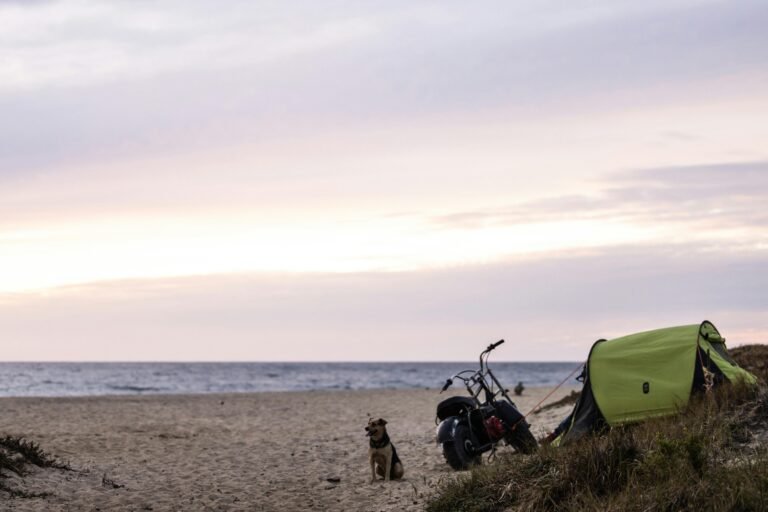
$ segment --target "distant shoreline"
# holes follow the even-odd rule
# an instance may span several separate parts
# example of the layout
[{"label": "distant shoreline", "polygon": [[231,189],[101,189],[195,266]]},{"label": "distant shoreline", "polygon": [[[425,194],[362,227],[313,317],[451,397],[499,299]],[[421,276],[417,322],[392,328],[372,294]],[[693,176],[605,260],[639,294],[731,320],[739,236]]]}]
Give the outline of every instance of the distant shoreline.
[{"label": "distant shoreline", "polygon": [[[433,392],[437,398],[441,399],[458,395],[467,395],[466,390],[462,389],[456,389],[451,392],[440,393],[440,388],[411,388],[407,389],[397,388],[338,389],[288,390],[262,391],[236,391],[223,393],[219,392],[203,393],[159,393],[125,394],[81,395],[18,396],[4,395],[0,396],[0,403],[5,400],[55,401],[84,400],[151,400],[155,399],[164,400],[195,398],[235,398],[249,396],[324,394],[354,394],[402,392]],[[555,386],[535,386],[527,387],[522,399],[526,398],[532,394],[537,394],[542,391],[551,391]],[[582,386],[568,385],[561,386],[559,390],[580,390]],[[516,402],[521,397],[510,394],[511,399]]]},{"label": "distant shoreline", "polygon": [[[76,364],[89,365],[87,364],[102,365],[152,365],[175,364],[208,365],[258,364],[291,365],[338,365],[361,364],[380,364],[384,365],[421,364],[427,365],[434,364],[441,365],[450,364],[475,365],[478,360],[452,361],[345,361],[234,361],[226,360],[216,361],[152,360],[144,361],[136,360],[114,361],[61,361],[7,360],[0,361],[0,365],[27,364]],[[579,364],[579,361],[516,361],[492,360],[490,364]]]},{"label": "distant shoreline", "polygon": [[[429,389],[441,387],[449,377],[462,370],[476,368],[477,362],[455,363],[169,363],[9,363],[0,363],[0,396],[32,397],[85,396],[129,396],[290,391],[381,389]],[[508,363],[491,361],[490,365],[502,383],[511,388],[521,381],[528,387],[557,385],[582,363]]]}]

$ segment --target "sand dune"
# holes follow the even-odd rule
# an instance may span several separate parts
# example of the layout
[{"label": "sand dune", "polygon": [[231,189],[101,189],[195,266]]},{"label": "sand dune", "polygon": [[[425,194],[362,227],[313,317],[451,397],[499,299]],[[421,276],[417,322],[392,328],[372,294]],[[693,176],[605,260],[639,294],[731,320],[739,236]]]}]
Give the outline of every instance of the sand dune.
[{"label": "sand dune", "polygon": [[[11,485],[29,492],[51,493],[43,498],[2,498],[3,509],[18,511],[36,510],[67,511],[85,510],[224,511],[323,510],[356,511],[423,510],[425,498],[441,480],[456,475],[445,463],[435,440],[434,408],[444,396],[433,390],[391,390],[126,397],[41,398],[3,398],[0,434],[24,435],[72,466],[74,471],[35,468],[23,480],[12,476]],[[403,481],[370,484],[364,428],[368,414],[389,420],[389,431],[407,472]],[[569,411],[567,406],[528,417],[536,436],[554,426]],[[527,413],[550,389],[529,389],[516,403]],[[553,401],[567,394],[571,388],[563,388],[552,397]]]}]

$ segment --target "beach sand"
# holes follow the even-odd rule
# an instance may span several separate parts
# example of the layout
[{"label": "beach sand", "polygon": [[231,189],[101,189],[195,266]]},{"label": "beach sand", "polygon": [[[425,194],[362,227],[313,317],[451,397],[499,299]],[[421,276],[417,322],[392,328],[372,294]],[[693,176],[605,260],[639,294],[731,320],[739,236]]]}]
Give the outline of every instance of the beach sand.
[{"label": "beach sand", "polygon": [[[440,482],[457,474],[447,466],[435,441],[435,405],[446,396],[434,390],[371,390],[202,395],[54,398],[1,398],[0,435],[23,436],[72,466],[73,471],[33,467],[24,480],[12,475],[9,485],[29,492],[50,493],[46,498],[0,498],[0,509],[18,511],[152,510],[157,511],[299,511],[303,510],[366,511],[423,510],[425,500]],[[368,415],[388,419],[388,430],[406,470],[402,481],[369,483],[368,442],[364,430]],[[528,417],[536,437],[551,429],[569,412],[568,405]],[[522,412],[527,413],[550,389],[529,389],[515,400]],[[574,388],[561,388],[548,402],[566,396]]]}]

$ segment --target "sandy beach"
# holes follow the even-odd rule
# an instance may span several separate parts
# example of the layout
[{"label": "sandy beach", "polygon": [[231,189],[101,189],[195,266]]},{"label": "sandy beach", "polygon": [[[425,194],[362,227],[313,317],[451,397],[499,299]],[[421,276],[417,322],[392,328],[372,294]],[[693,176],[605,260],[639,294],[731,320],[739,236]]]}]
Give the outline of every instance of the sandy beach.
[{"label": "sandy beach", "polygon": [[[358,511],[423,510],[425,499],[443,479],[454,477],[435,442],[434,409],[439,400],[446,397],[435,390],[384,390],[376,391],[291,392],[213,395],[188,395],[57,398],[1,398],[0,435],[23,436],[41,445],[44,450],[69,463],[74,471],[34,468],[23,480],[12,475],[10,484],[27,492],[50,493],[46,498],[2,498],[3,510],[26,511],[134,510],[175,511],[321,510]],[[368,415],[389,420],[388,430],[406,469],[402,481],[369,483],[365,426]],[[561,407],[528,417],[536,437],[553,428],[570,408]],[[529,411],[551,388],[528,389],[516,402],[524,413]],[[547,402],[566,396],[572,388],[561,388]]]}]

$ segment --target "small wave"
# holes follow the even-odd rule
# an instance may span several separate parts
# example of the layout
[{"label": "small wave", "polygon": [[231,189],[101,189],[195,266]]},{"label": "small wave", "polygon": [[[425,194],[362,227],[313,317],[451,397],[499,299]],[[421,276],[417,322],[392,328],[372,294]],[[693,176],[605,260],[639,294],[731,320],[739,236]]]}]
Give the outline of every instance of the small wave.
[{"label": "small wave", "polygon": [[148,386],[121,385],[113,385],[110,384],[106,386],[111,390],[120,391],[124,391],[140,393],[145,392],[159,392],[163,391],[163,388]]}]

